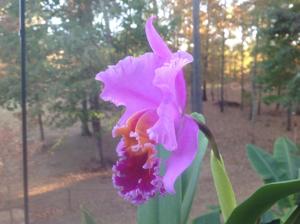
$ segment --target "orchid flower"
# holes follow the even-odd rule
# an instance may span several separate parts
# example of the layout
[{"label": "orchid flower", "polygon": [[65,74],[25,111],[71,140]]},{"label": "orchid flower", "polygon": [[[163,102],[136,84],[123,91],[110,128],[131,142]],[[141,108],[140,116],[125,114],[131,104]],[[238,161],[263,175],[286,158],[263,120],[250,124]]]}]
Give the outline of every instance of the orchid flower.
[{"label": "orchid flower", "polygon": [[[113,167],[113,183],[122,197],[135,204],[140,204],[159,194],[170,193],[175,193],[174,185],[176,180],[191,163],[195,157],[198,147],[198,127],[195,121],[188,115],[184,114],[186,99],[186,86],[182,70],[185,65],[192,62],[193,58],[189,53],[181,51],[172,53],[166,44],[154,28],[153,24],[154,16],[146,21],[145,31],[150,46],[153,52],[149,52],[137,57],[128,56],[106,70],[97,74],[95,78],[103,83],[104,87],[100,96],[103,100],[112,102],[117,106],[125,106],[125,111],[113,130],[113,135],[122,137],[117,147],[119,159]],[[171,153],[165,162],[158,156],[156,146],[161,144]],[[160,173],[160,166],[165,166],[165,174]]]}]

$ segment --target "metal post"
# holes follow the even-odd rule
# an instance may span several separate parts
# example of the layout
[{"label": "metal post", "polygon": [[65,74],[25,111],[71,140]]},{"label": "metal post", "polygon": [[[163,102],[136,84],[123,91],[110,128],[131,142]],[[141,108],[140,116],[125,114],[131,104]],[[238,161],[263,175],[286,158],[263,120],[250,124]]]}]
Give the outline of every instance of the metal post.
[{"label": "metal post", "polygon": [[199,28],[200,24],[200,0],[193,0],[193,41],[194,45],[193,52],[194,60],[193,64],[192,83],[191,92],[193,93],[191,94],[192,110],[194,112],[202,112],[202,85],[201,64],[201,47],[200,32]]},{"label": "metal post", "polygon": [[20,39],[21,53],[20,51],[21,61],[21,96],[22,118],[22,139],[23,161],[23,184],[24,204],[24,218],[25,224],[29,224],[29,211],[28,188],[28,176],[27,153],[27,119],[26,96],[26,43],[25,20],[25,0],[19,0],[19,20],[20,18],[19,25],[20,29],[19,31]]}]

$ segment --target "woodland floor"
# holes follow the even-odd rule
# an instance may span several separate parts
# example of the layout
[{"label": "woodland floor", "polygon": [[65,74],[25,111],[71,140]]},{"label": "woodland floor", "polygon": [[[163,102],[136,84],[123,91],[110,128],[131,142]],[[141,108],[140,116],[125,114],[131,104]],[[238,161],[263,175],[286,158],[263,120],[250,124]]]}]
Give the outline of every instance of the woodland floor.
[{"label": "woodland floor", "polygon": [[[135,223],[135,214],[136,208],[120,198],[111,183],[111,171],[109,167],[105,170],[93,170],[94,164],[93,159],[96,151],[94,139],[80,136],[78,126],[63,130],[46,128],[47,146],[42,149],[39,144],[35,143],[36,135],[36,128],[31,130],[29,137],[30,149],[29,163],[30,183],[30,218],[33,224],[80,224],[80,206],[86,207],[96,218],[99,224],[131,224]],[[292,132],[285,131],[285,115],[280,112],[275,112],[274,108],[263,107],[261,115],[257,117],[254,129],[248,119],[249,113],[248,106],[242,112],[239,107],[225,107],[225,112],[220,114],[218,105],[210,100],[204,103],[204,113],[208,125],[214,134],[222,154],[239,201],[241,201],[251,194],[262,182],[251,168],[247,159],[245,146],[254,140],[255,144],[270,151],[274,140],[280,136],[287,136],[299,142],[297,127],[300,123],[300,118],[293,116],[294,127]],[[0,212],[14,208],[22,208],[21,187],[22,182],[20,168],[20,150],[14,159],[16,164],[15,177],[7,182],[0,182]],[[208,156],[206,155],[202,169],[198,193],[196,195],[191,215],[194,217],[201,212],[207,211],[209,205],[216,205],[217,200],[209,168]],[[110,137],[110,130],[103,136],[105,155],[108,161],[114,161],[116,157],[114,149],[117,142]],[[0,111],[0,120],[1,127],[18,129],[18,120],[6,111]],[[226,100],[239,102],[239,91],[238,84],[229,84],[226,88]],[[5,187],[8,183],[12,186],[10,200],[6,199]],[[0,145],[0,151],[4,149],[5,145]]]}]

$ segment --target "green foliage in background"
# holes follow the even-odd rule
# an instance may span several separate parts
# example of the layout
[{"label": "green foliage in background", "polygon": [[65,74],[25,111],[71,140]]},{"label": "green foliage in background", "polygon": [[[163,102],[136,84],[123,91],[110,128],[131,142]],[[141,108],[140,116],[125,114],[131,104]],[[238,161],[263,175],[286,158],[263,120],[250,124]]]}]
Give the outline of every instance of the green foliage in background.
[{"label": "green foliage in background", "polygon": [[294,90],[299,87],[299,83],[295,82],[299,69],[300,51],[299,47],[300,19],[300,6],[299,2],[291,0],[285,1],[278,0],[274,1],[270,0],[267,6],[266,10],[259,15],[263,24],[261,29],[259,29],[259,40],[258,51],[261,57],[260,62],[261,73],[258,79],[259,83],[262,84],[263,89],[267,94],[264,98],[265,103],[269,104],[274,103],[278,103],[287,108],[291,108],[299,103],[299,92]]},{"label": "green foliage in background", "polygon": [[[247,145],[247,154],[251,165],[257,173],[258,173],[265,183],[273,183],[275,182],[293,180],[299,178],[300,160],[300,151],[296,144],[289,139],[284,137],[280,137],[275,141],[273,149],[273,155],[269,153],[265,150],[258,147],[254,145]],[[275,212],[282,216],[290,211],[295,205],[299,203],[299,198],[298,194],[281,200],[277,204],[278,210]]]},{"label": "green foliage in background", "polygon": [[237,224],[241,223],[246,224],[254,224],[259,223],[264,224],[260,220],[264,213],[268,211],[275,203],[289,196],[299,192],[300,186],[300,179],[295,180],[279,182],[267,184],[258,189],[256,192],[235,208],[228,220],[225,224]]},{"label": "green foliage in background", "polygon": [[[49,1],[44,0],[28,2],[26,6],[27,62],[29,115],[33,117],[42,116],[47,123],[62,128],[68,127],[79,121],[82,125],[82,134],[89,134],[89,123],[96,119],[93,115],[101,112],[109,116],[112,108],[105,103],[98,100],[101,85],[93,79],[99,71],[106,69],[108,65],[114,64],[120,59],[128,55],[138,55],[149,50],[144,30],[145,20],[157,11],[157,6],[150,4],[151,0],[123,1],[101,1],[85,0],[63,1]],[[5,1],[0,6],[0,44],[1,48],[0,57],[0,63],[3,67],[0,72],[0,105],[11,110],[18,110],[20,102],[20,71],[19,64],[20,60],[18,28],[18,14],[19,6],[17,1]],[[168,23],[164,23],[162,33],[166,34],[169,29]]]}]

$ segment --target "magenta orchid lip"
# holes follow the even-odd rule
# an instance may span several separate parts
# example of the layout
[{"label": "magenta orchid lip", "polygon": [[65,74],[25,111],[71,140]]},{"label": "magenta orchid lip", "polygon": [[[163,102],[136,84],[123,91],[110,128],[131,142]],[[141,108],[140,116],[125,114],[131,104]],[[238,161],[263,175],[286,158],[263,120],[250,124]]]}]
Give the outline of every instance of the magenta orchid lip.
[{"label": "magenta orchid lip", "polygon": [[[154,28],[153,24],[154,16],[146,21],[145,32],[152,51],[137,57],[128,56],[106,70],[97,74],[96,79],[105,85],[100,96],[103,100],[112,102],[117,106],[125,106],[125,111],[113,130],[113,136],[121,136],[121,140],[117,148],[119,159],[113,168],[113,182],[120,195],[127,200],[135,204],[140,204],[159,194],[170,193],[175,193],[174,185],[176,180],[191,164],[196,154],[198,147],[198,126],[192,118],[184,113],[186,102],[186,86],[182,70],[184,66],[192,62],[193,58],[189,53],[181,51],[172,53],[166,44]],[[156,148],[160,144],[171,153],[165,162],[157,156]],[[166,167],[165,173],[161,175],[160,170],[161,164]]]}]

